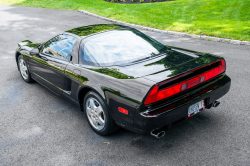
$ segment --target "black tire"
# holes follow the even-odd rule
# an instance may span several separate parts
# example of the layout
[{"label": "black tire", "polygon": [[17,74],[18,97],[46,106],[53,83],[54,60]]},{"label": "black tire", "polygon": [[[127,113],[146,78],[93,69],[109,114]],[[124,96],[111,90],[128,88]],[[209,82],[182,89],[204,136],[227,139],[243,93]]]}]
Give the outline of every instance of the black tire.
[{"label": "black tire", "polygon": [[18,60],[17,64],[18,62],[18,66],[21,76],[25,82],[30,83],[34,82],[34,81],[31,77],[31,75],[27,66],[26,67],[27,68],[26,75],[28,76],[25,76],[23,75],[21,70],[22,70],[21,66],[20,65],[21,61],[22,61],[27,65],[27,64],[24,59],[23,56],[24,55],[19,55]]},{"label": "black tire", "polygon": [[[108,108],[104,101],[98,94],[93,91],[89,91],[86,95],[83,101],[83,104],[84,112],[87,118],[89,124],[94,131],[98,134],[103,136],[108,135],[117,131],[119,128],[115,123],[110,114],[108,110]],[[92,121],[90,117],[87,112],[90,112],[86,109],[89,103],[86,103],[90,101],[90,100],[94,100],[96,105],[95,106],[99,107],[99,103],[102,108],[105,119],[104,122],[104,128],[100,130],[96,129],[93,124],[92,122],[92,125],[90,121]]]}]

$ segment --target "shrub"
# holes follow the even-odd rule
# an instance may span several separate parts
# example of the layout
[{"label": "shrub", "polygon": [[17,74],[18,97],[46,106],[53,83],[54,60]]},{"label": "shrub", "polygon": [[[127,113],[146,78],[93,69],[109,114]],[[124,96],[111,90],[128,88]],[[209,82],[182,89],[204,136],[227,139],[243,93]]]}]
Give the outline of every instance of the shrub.
[{"label": "shrub", "polygon": [[132,0],[132,2],[136,2],[136,0]]},{"label": "shrub", "polygon": [[155,2],[155,0],[150,0],[150,2]]},{"label": "shrub", "polygon": [[140,0],[140,3],[143,3],[144,1],[145,0]]}]

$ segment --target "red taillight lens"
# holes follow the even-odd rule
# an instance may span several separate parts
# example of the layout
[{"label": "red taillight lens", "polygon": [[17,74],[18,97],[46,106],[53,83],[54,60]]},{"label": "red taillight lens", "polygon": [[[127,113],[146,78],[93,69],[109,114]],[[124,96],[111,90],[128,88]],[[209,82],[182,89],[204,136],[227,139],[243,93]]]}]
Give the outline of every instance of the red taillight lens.
[{"label": "red taillight lens", "polygon": [[224,60],[220,60],[220,64],[219,66],[215,68],[200,75],[200,78],[203,80],[204,78],[204,81],[201,82],[203,82],[208,80],[222,73],[226,70],[226,65]]},{"label": "red taillight lens", "polygon": [[177,84],[168,88],[158,91],[156,101],[162,100],[163,99],[174,95],[180,92],[181,91],[181,87],[183,83],[178,83],[180,84]]},{"label": "red taillight lens", "polygon": [[[179,83],[167,88],[160,90],[158,90],[160,84],[155,85],[150,92],[144,102],[145,105],[150,104],[163,99],[174,95],[180,92],[193,87],[214,77],[222,73],[226,70],[226,65],[224,60],[220,60],[220,64],[219,66],[200,75],[186,81]],[[193,71],[195,71],[194,69]]]},{"label": "red taillight lens", "polygon": [[153,88],[148,95],[144,103],[145,104],[149,104],[154,102],[157,101],[156,99],[159,86],[160,85],[157,85],[154,87]]}]

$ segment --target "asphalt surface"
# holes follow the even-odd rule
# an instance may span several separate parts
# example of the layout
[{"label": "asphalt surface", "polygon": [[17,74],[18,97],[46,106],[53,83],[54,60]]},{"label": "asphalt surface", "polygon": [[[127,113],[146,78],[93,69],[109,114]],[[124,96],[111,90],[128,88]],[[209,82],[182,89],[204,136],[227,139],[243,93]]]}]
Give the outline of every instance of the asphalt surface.
[{"label": "asphalt surface", "polygon": [[166,132],[166,136],[160,140],[148,135],[140,135],[126,130],[122,130],[110,136],[104,137],[95,134],[89,126],[83,113],[74,104],[56,96],[48,90],[37,83],[28,84],[23,81],[17,69],[14,58],[14,52],[17,47],[17,42],[28,39],[34,42],[46,41],[57,34],[72,28],[92,24],[108,22],[74,11],[68,11],[21,7],[0,5],[0,123],[0,165],[6,166],[13,165],[66,165],[160,165],[250,165],[250,92],[250,46],[233,45],[195,39],[185,38],[144,31],[147,34],[167,45],[175,46],[198,51],[211,53],[225,57],[227,64],[227,73],[232,79],[231,91],[220,100],[221,106],[207,110],[175,125]]}]

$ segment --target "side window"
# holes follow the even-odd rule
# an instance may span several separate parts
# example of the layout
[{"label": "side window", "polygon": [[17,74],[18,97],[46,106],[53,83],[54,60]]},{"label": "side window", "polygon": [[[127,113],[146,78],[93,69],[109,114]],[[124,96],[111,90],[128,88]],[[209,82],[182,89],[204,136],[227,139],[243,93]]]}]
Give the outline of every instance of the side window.
[{"label": "side window", "polygon": [[76,38],[72,36],[64,34],[63,35],[59,35],[53,38],[44,44],[44,47],[42,52],[48,54],[52,56],[56,56],[57,57],[66,59],[68,56],[72,51],[74,44],[76,40]]}]

